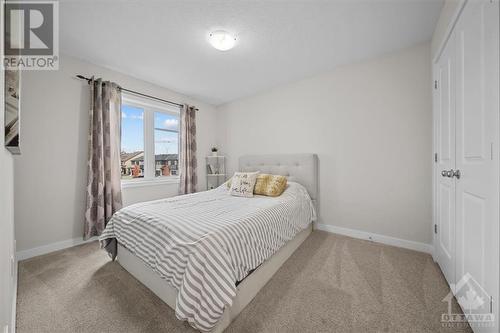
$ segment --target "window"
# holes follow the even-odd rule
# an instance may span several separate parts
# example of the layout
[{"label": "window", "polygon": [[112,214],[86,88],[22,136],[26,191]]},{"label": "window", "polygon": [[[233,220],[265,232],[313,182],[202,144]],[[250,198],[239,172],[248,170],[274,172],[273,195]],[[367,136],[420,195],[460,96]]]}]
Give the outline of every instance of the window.
[{"label": "window", "polygon": [[123,179],[144,178],[144,109],[130,105],[122,104],[121,113],[122,111],[121,138],[121,175]]},{"label": "window", "polygon": [[155,172],[155,177],[168,176],[172,175],[177,176],[179,171],[177,168],[179,145],[179,116],[161,112],[154,112],[154,123],[155,163],[156,167]]},{"label": "window", "polygon": [[138,98],[132,95],[124,94],[122,98],[121,153],[121,176],[123,184],[131,184],[148,183],[140,181],[150,181],[158,180],[162,181],[177,180],[179,173],[179,109],[163,103]]}]

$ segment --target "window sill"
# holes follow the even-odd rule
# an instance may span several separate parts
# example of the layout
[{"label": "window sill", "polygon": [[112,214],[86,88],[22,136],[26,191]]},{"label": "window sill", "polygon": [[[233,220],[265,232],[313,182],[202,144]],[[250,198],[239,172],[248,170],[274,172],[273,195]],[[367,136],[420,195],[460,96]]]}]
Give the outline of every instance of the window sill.
[{"label": "window sill", "polygon": [[167,179],[152,179],[130,180],[122,180],[121,183],[121,189],[128,188],[140,187],[151,186],[165,185],[174,184],[179,184],[180,182],[180,178],[178,177],[170,177]]}]

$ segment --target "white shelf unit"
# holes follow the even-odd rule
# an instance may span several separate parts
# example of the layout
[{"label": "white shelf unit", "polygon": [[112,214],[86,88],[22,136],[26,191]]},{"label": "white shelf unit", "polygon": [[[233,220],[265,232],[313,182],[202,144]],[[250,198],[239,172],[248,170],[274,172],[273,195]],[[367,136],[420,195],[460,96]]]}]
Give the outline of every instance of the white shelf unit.
[{"label": "white shelf unit", "polygon": [[221,156],[217,155],[218,156],[206,156],[206,176],[207,188],[208,190],[216,188],[222,184],[226,181],[225,164],[225,156]]}]

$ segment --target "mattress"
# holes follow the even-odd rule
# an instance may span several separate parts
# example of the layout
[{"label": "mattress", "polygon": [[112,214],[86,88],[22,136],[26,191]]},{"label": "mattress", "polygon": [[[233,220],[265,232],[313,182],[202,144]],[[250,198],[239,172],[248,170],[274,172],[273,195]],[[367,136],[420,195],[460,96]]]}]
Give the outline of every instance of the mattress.
[{"label": "mattress", "polygon": [[225,185],[213,190],[137,204],[122,209],[113,216],[100,238],[102,241],[115,239],[144,262],[177,290],[176,315],[178,319],[188,321],[191,326],[202,331],[210,331],[222,316],[225,308],[231,305],[236,292],[236,282],[244,279],[250,272],[261,264],[312,222],[316,218],[314,207],[306,189],[298,183],[290,182],[283,194],[276,198],[260,196],[249,198],[230,196]]}]

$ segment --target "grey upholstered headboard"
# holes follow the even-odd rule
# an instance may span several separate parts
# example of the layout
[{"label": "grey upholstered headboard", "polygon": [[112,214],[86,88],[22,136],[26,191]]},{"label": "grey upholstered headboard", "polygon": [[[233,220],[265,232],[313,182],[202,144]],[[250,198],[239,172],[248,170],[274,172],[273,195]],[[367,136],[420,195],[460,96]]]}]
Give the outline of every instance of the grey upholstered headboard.
[{"label": "grey upholstered headboard", "polygon": [[262,173],[276,174],[286,176],[289,180],[302,184],[307,190],[312,200],[317,200],[318,194],[318,158],[316,154],[271,154],[267,155],[244,155],[239,158],[239,170],[247,172],[250,171],[259,171]]}]

